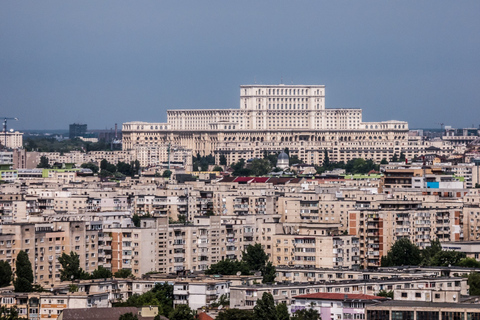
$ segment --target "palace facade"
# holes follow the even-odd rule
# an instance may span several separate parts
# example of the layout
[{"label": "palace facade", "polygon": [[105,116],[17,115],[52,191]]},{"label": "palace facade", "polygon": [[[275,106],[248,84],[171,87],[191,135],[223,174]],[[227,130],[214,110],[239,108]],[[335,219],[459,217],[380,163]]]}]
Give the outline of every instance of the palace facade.
[{"label": "palace facade", "polygon": [[227,163],[234,163],[241,159],[249,159],[262,156],[266,153],[280,152],[288,147],[290,155],[296,155],[306,163],[321,164],[327,149],[330,161],[346,161],[356,158],[372,159],[378,163],[384,158],[389,159],[395,154],[404,152],[408,155],[408,122],[402,121],[362,122],[362,109],[325,109],[325,85],[281,85],[244,85],[240,87],[240,109],[197,109],[167,110],[167,123],[128,122],[123,124],[122,130],[123,138],[123,150],[135,150],[140,158],[142,152],[150,152],[163,145],[179,146],[192,150],[192,154],[208,155],[213,153],[218,161],[221,154],[227,158]]}]

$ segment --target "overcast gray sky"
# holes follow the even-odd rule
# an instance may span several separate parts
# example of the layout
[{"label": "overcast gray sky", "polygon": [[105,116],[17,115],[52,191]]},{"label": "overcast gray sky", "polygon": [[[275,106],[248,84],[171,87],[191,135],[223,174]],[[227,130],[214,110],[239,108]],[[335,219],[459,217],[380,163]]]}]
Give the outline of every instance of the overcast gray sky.
[{"label": "overcast gray sky", "polygon": [[326,108],[363,108],[363,121],[407,120],[411,127],[438,127],[440,122],[456,127],[480,125],[480,1],[244,1],[84,1],[0,1],[0,116],[18,117],[21,121],[9,123],[9,127],[20,129],[62,129],[74,122],[87,123],[90,129],[112,128],[115,124],[134,120],[151,121],[166,121],[166,110],[178,108],[239,108],[239,85],[256,83],[271,84],[285,83],[326,85]]}]

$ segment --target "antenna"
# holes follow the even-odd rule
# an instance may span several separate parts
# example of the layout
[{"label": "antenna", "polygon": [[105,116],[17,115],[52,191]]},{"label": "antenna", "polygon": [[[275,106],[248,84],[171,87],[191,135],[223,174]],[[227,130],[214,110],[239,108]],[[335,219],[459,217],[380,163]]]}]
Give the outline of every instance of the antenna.
[{"label": "antenna", "polygon": [[280,84],[283,84],[283,76],[281,76],[281,80]]}]

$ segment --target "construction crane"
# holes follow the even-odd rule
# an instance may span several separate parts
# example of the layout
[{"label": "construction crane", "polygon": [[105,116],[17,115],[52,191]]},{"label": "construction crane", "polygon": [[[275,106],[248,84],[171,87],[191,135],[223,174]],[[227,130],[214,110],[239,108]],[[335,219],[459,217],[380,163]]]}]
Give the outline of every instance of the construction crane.
[{"label": "construction crane", "polygon": [[4,148],[7,148],[7,120],[11,120],[18,121],[18,118],[6,117],[0,117],[4,119],[3,123],[4,141]]}]

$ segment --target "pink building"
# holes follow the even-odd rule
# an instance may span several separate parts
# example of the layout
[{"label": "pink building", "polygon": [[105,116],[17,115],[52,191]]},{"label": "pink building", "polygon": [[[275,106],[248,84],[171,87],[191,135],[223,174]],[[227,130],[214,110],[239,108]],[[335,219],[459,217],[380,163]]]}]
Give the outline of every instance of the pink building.
[{"label": "pink building", "polygon": [[299,310],[311,308],[318,311],[322,320],[365,319],[365,305],[376,303],[387,300],[388,298],[363,294],[322,293],[314,293],[303,295],[295,296],[290,307],[290,313],[294,313]]}]

